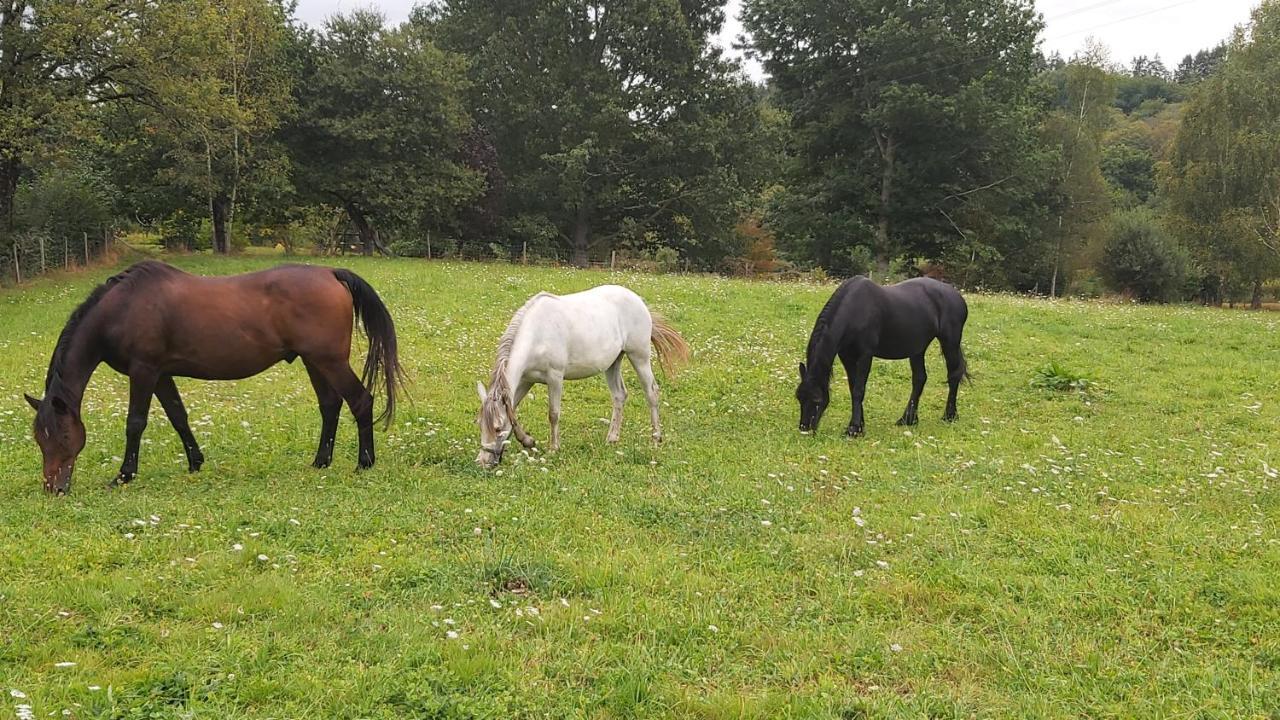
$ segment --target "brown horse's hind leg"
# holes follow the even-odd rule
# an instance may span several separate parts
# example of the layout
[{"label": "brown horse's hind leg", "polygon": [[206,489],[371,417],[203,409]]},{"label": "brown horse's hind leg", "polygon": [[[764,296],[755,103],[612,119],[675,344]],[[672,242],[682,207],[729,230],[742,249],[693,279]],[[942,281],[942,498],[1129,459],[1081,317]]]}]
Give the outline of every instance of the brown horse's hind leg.
[{"label": "brown horse's hind leg", "polygon": [[155,395],[161,404],[170,422],[181,439],[188,462],[190,472],[196,472],[200,470],[205,459],[189,426],[188,415],[172,376],[164,375],[158,379],[155,389]]},{"label": "brown horse's hind leg", "polygon": [[322,422],[319,443],[313,463],[313,467],[323,469],[331,465],[334,448],[337,426],[343,398],[314,364],[304,359],[304,363],[317,397]]},{"label": "brown horse's hind leg", "polygon": [[126,443],[123,462],[116,478],[112,481],[112,485],[126,484],[136,477],[141,436],[146,427],[151,399],[156,390],[158,374],[148,368],[131,368],[129,375],[130,383],[130,397],[128,414],[126,424]]},{"label": "brown horse's hind leg", "polygon": [[373,434],[373,397],[352,370],[345,359],[308,360],[304,358],[304,362],[312,363],[331,387],[335,389],[347,404],[357,423],[359,442],[357,469],[365,469],[373,466],[375,461]]}]

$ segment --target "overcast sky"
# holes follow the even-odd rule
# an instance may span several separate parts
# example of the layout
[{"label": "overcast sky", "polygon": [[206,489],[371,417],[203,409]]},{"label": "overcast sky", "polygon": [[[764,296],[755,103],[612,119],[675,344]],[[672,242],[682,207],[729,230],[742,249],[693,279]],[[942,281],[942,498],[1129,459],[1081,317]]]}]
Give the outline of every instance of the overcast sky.
[{"label": "overcast sky", "polygon": [[[1038,0],[1037,7],[1045,18],[1047,27],[1042,36],[1045,52],[1058,51],[1068,58],[1082,46],[1088,37],[1093,36],[1110,48],[1112,60],[1124,64],[1137,55],[1159,55],[1171,70],[1184,55],[1215,45],[1229,36],[1234,26],[1245,22],[1257,0]],[[407,18],[410,8],[422,0],[299,0],[298,14],[307,24],[318,25],[330,14],[361,8],[373,8],[382,12],[390,22],[397,23]],[[728,46],[743,32],[736,16],[741,0],[728,0],[729,20],[720,38],[723,45]],[[759,78],[759,67],[748,67],[748,72]]]}]

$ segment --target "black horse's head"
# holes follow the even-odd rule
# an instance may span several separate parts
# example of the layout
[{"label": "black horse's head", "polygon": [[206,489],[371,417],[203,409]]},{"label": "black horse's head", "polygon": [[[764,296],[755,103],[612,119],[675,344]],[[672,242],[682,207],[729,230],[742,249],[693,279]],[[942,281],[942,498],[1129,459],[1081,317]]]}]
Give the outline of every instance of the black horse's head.
[{"label": "black horse's head", "polygon": [[799,363],[800,382],[795,393],[800,406],[800,415],[799,428],[801,432],[816,432],[820,420],[829,402],[829,387],[828,382],[824,382],[816,378],[809,377],[804,363]]},{"label": "black horse's head", "polygon": [[60,397],[52,394],[41,401],[26,394],[26,400],[36,412],[33,428],[33,435],[42,452],[44,489],[53,494],[66,494],[69,490],[76,459],[86,444],[85,428],[77,412]]}]

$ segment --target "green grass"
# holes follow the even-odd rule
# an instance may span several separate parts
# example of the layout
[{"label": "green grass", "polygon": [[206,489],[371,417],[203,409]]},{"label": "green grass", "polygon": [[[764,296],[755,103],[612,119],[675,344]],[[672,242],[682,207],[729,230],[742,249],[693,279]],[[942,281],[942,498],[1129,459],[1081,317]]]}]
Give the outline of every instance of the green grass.
[{"label": "green grass", "polygon": [[[965,348],[976,380],[961,389],[959,423],[943,424],[944,370],[935,349],[918,428],[895,427],[910,386],[907,363],[876,361],[868,390],[866,438],[843,439],[849,404],[841,370],[833,380],[833,404],[816,438],[798,435],[794,381],[805,338],[831,287],[483,265],[351,259],[342,261],[372,282],[394,312],[414,397],[389,433],[378,433],[378,467],[356,474],[354,426],[344,412],[333,470],[309,468],[320,421],[305,373],[296,363],[235,384],[178,381],[209,462],[199,475],[187,475],[179,441],[156,406],[144,439],[140,478],[124,491],[105,490],[122,451],[127,382],[104,366],[92,382],[85,407],[89,439],[69,498],[45,497],[23,392],[37,392],[64,317],[109,270],[43,280],[0,296],[0,717],[30,703],[36,717],[199,718],[1280,717],[1280,601],[1275,442],[1280,412],[1278,314],[971,296]],[[610,281],[630,285],[682,330],[695,351],[692,367],[662,384],[666,444],[654,450],[634,375],[621,444],[604,445],[609,400],[603,379],[571,383],[565,391],[562,452],[530,459],[511,451],[499,474],[476,469],[475,391],[510,314],[536,290],[571,291]],[[1051,393],[1033,384],[1050,362],[1106,391]],[[270,265],[268,258],[221,260],[192,256],[175,262],[197,273],[228,273]],[[546,440],[545,393],[538,389],[521,415],[536,437]]]}]

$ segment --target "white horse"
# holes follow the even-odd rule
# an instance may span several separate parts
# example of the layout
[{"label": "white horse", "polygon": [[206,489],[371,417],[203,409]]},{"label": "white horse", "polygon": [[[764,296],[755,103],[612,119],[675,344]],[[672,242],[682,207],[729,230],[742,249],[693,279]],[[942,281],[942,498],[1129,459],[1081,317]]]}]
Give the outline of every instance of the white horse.
[{"label": "white horse", "polygon": [[627,356],[641,381],[651,413],[653,442],[662,440],[658,406],[658,388],[651,365],[651,343],[667,375],[688,359],[689,348],[682,337],[662,317],[650,312],[643,300],[631,290],[615,285],[605,285],[563,297],[543,292],[532,297],[515,313],[501,339],[488,389],[476,382],[481,404],[479,420],[482,448],[476,460],[483,468],[499,464],[510,433],[527,449],[536,443],[516,420],[516,409],[535,382],[547,385],[552,450],[559,449],[559,422],[563,381],[587,378],[604,372],[612,395],[613,411],[607,441],[613,443],[619,440],[626,392],[621,375],[622,356]]}]

